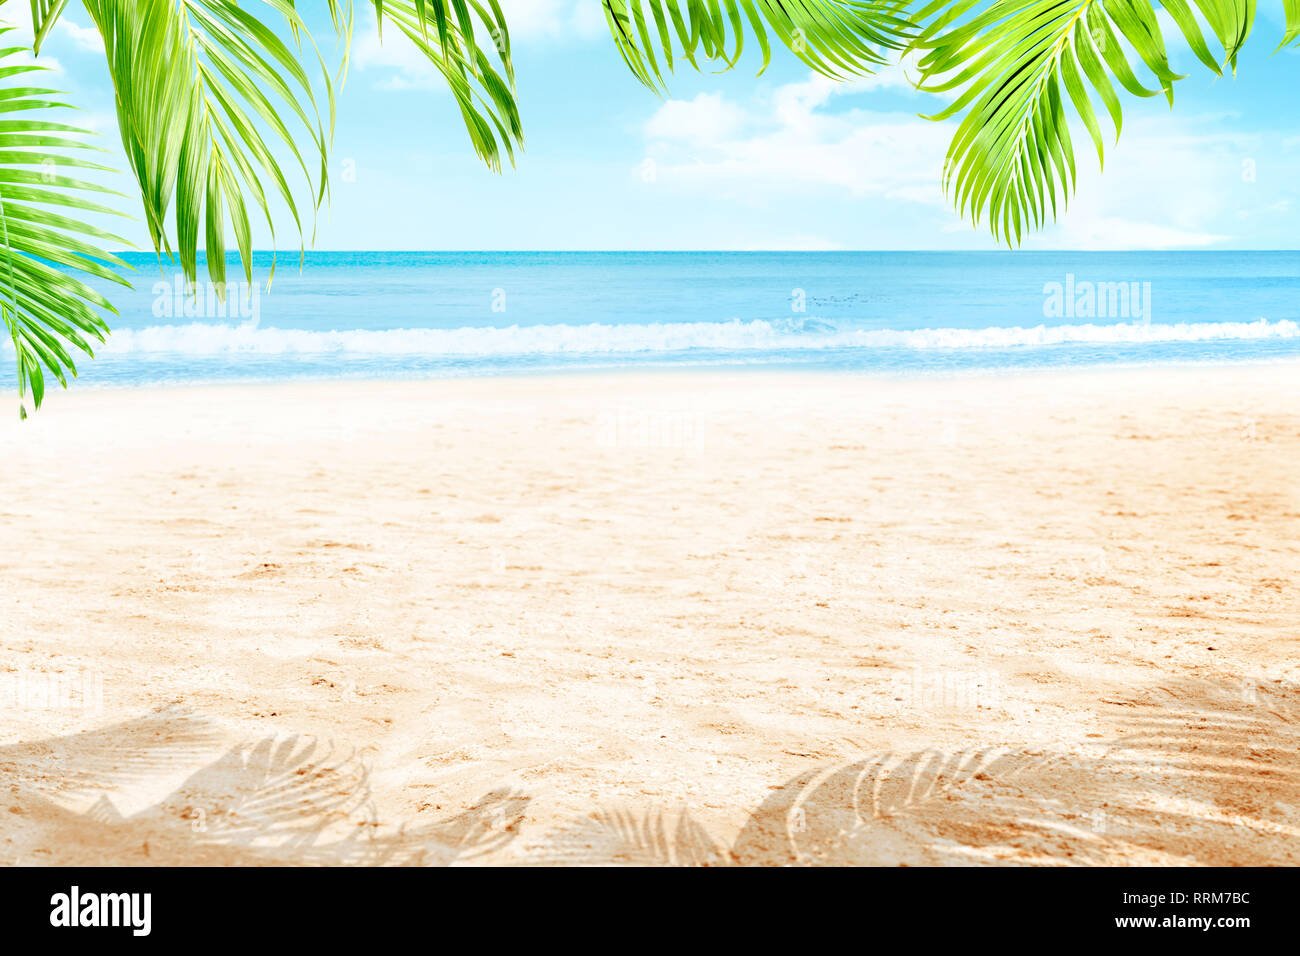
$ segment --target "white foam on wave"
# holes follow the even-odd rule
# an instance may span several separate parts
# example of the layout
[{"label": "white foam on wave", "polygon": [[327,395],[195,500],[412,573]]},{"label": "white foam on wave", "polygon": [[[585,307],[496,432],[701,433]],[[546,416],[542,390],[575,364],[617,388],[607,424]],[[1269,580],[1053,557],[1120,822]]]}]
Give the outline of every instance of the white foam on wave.
[{"label": "white foam on wave", "polygon": [[156,353],[199,355],[261,354],[276,355],[339,353],[381,355],[478,356],[631,353],[698,350],[729,351],[859,348],[952,349],[1031,347],[1065,344],[1135,344],[1300,338],[1300,326],[1292,320],[1250,322],[1166,324],[1129,323],[969,329],[939,328],[915,330],[837,330],[823,323],[803,322],[795,325],[759,320],[704,323],[549,325],[488,328],[314,331],[200,323],[117,330],[99,352],[113,354]]}]

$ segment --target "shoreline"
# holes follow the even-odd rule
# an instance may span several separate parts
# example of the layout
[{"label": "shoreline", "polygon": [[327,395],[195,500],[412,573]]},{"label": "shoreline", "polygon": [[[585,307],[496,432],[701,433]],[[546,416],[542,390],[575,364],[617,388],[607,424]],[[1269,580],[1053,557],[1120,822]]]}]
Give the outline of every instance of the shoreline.
[{"label": "shoreline", "polygon": [[[775,364],[628,365],[535,370],[527,368],[442,375],[411,374],[407,375],[305,376],[280,379],[249,378],[180,380],[146,383],[79,382],[71,379],[69,389],[47,387],[45,405],[80,393],[114,393],[252,389],[307,388],[343,385],[350,387],[383,386],[415,386],[440,383],[589,380],[606,378],[613,384],[624,379],[735,377],[740,380],[765,375],[787,380],[797,378],[888,383],[957,383],[969,381],[1028,380],[1056,378],[1069,379],[1118,375],[1223,373],[1227,375],[1245,369],[1300,369],[1300,355],[1269,358],[1258,357],[1228,360],[1165,361],[1076,365],[903,370],[820,367],[813,368]],[[8,385],[0,395],[17,401],[17,391]]]}]

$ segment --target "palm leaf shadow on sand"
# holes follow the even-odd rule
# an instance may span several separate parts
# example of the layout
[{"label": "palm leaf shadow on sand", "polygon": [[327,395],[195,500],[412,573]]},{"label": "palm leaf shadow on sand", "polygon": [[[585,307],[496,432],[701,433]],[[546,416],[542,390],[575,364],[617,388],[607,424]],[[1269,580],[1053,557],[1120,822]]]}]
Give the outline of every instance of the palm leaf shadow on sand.
[{"label": "palm leaf shadow on sand", "polygon": [[590,816],[578,820],[548,835],[546,839],[529,849],[529,862],[545,865],[587,865],[616,862],[625,865],[714,866],[729,863],[726,846],[715,841],[705,829],[684,812],[677,815],[674,823],[669,816],[657,811],[641,814],[624,810],[598,810]]},{"label": "palm leaf shadow on sand", "polygon": [[879,865],[1208,863],[1219,864],[1300,863],[1300,689],[1277,681],[1266,685],[1189,682],[1103,700],[1103,713],[1116,730],[1111,741],[1071,752],[1010,746],[874,755],[813,769],[777,787],[750,816],[729,848],[717,842],[684,811],[673,829],[654,822],[663,816],[604,812],[563,827],[534,847],[534,858],[544,862],[686,865]]},{"label": "palm leaf shadow on sand", "polygon": [[186,709],[170,707],[128,721],[63,736],[0,746],[0,778],[24,791],[72,796],[99,792],[173,772],[176,767],[204,758],[222,739],[215,725]]},{"label": "palm leaf shadow on sand", "polygon": [[[37,841],[62,846],[68,841],[93,851],[97,847],[111,861],[314,865],[442,865],[495,850],[514,838],[529,800],[509,790],[491,791],[460,813],[420,826],[387,827],[377,817],[366,764],[354,753],[338,754],[331,746],[307,737],[270,737],[229,747],[214,760],[210,757],[224,737],[212,723],[193,713],[172,709],[81,734],[0,748],[0,777],[7,782],[21,818],[35,822]],[[119,813],[110,794],[140,788],[203,760],[201,767],[160,800],[127,817]],[[80,813],[65,809],[67,798],[97,794],[100,798]],[[41,849],[27,846],[28,856],[38,863]]]}]

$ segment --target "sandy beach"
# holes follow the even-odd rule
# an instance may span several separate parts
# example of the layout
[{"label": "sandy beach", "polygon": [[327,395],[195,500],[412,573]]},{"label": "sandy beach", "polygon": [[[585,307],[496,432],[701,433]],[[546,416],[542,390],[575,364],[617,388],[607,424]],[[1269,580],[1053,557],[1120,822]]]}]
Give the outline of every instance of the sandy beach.
[{"label": "sandy beach", "polygon": [[360,382],[74,391],[52,396],[33,421],[0,423],[0,566],[0,861],[21,864],[495,863],[1300,864],[1300,367],[1273,365],[896,380],[830,374],[663,372],[378,383]]}]

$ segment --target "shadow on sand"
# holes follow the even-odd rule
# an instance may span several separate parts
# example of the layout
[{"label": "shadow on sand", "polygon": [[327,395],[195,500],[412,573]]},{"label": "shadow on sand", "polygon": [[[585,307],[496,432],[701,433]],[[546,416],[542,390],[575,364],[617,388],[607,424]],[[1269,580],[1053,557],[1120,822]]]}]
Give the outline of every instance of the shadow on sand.
[{"label": "shadow on sand", "polygon": [[[489,792],[464,811],[420,826],[387,827],[378,820],[369,782],[369,767],[354,754],[340,754],[315,738],[273,737],[231,746],[213,761],[210,756],[224,738],[212,722],[190,712],[171,709],[83,733],[0,748],[0,775],[9,791],[0,810],[10,823],[29,824],[7,838],[9,863],[63,862],[69,848],[81,854],[81,863],[288,865],[445,865],[495,850],[515,837],[529,800],[507,790]],[[160,782],[201,761],[207,761],[160,800],[124,816],[113,801],[148,788],[156,792]]]},{"label": "shadow on sand", "polygon": [[1264,685],[1191,682],[1105,700],[1099,705],[1116,732],[1111,739],[1068,751],[997,745],[952,752],[883,753],[814,768],[777,787],[750,816],[730,845],[716,840],[686,810],[670,815],[603,811],[559,829],[530,849],[534,861],[576,864],[743,865],[1198,864],[1225,865],[1297,864],[1300,850],[1300,689],[1277,682]]},{"label": "shadow on sand", "polygon": [[[601,810],[553,830],[524,848],[523,862],[558,864],[720,865],[1171,864],[1251,865],[1300,863],[1300,688],[1279,682],[1258,685],[1187,682],[1104,699],[1097,704],[1114,734],[1067,749],[1004,744],[950,752],[880,753],[817,766],[775,787],[730,841],[719,840],[688,812]],[[217,725],[191,712],[171,709],[88,732],[0,747],[0,850],[10,863],[441,865],[473,859],[506,847],[519,833],[530,800],[512,790],[489,791],[466,810],[416,826],[388,826],[378,819],[364,760],[307,737],[273,737],[226,747]],[[140,794],[168,794],[126,815],[118,810]]]}]

